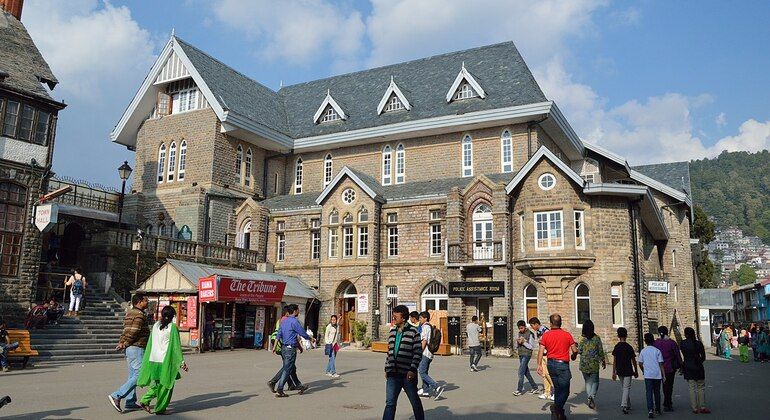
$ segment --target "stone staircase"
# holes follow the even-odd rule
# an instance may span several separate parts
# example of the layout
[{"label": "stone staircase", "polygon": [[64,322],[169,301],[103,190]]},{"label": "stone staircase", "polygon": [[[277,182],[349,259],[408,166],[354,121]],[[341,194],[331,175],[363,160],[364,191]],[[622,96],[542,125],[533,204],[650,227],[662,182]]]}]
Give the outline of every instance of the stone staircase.
[{"label": "stone staircase", "polygon": [[43,330],[36,329],[31,331],[31,344],[40,354],[36,361],[65,362],[84,362],[124,358],[124,353],[114,350],[122,331],[125,311],[117,301],[107,294],[92,291],[87,296],[87,302],[80,312],[79,318],[62,318],[57,326],[50,326]]}]

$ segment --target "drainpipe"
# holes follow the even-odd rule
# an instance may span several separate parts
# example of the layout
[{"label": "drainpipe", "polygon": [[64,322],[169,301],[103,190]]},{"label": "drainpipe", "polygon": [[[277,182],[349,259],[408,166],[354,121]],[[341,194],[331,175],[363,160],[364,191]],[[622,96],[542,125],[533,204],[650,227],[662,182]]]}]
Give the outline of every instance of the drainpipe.
[{"label": "drainpipe", "polygon": [[643,341],[642,337],[643,327],[642,310],[641,287],[641,282],[639,266],[638,234],[636,225],[637,215],[636,205],[641,200],[636,200],[629,202],[628,207],[631,227],[632,245],[632,261],[634,282],[634,286],[636,297],[636,304],[637,308],[636,312],[637,334],[637,343],[639,349],[643,348]]},{"label": "drainpipe", "polygon": [[382,226],[381,219],[381,203],[375,202],[375,213],[373,219],[377,223],[373,226],[374,242],[373,252],[374,266],[373,279],[374,299],[374,325],[372,329],[372,341],[376,341],[379,340],[379,331],[381,319],[380,306],[381,297],[380,290],[381,278],[380,280],[381,252],[380,248],[381,236],[380,227]]},{"label": "drainpipe", "polygon": [[[508,345],[510,349],[513,349],[513,316],[514,312],[513,305],[513,258],[514,252],[512,226],[509,226],[508,231],[508,252],[506,256],[507,260],[506,265],[508,272],[509,307],[508,320],[509,320],[507,328],[508,332]],[[513,225],[513,216],[512,212],[513,206],[512,202],[513,198],[509,196],[506,201],[507,208],[506,212],[510,224]]]},{"label": "drainpipe", "polygon": [[204,196],[204,226],[203,243],[209,243],[209,237],[210,223],[209,219],[210,213],[210,199],[209,194],[207,191]]}]

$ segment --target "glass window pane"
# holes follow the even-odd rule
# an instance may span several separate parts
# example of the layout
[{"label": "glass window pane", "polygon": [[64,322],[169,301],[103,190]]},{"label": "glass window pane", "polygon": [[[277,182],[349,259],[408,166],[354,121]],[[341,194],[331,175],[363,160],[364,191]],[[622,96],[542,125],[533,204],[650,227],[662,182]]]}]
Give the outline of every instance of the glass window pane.
[{"label": "glass window pane", "polygon": [[429,299],[425,301],[426,305],[424,306],[426,306],[425,310],[435,310],[436,308],[436,301],[433,299]]},{"label": "glass window pane", "polygon": [[439,310],[448,310],[448,300],[446,299],[440,299],[439,302]]}]

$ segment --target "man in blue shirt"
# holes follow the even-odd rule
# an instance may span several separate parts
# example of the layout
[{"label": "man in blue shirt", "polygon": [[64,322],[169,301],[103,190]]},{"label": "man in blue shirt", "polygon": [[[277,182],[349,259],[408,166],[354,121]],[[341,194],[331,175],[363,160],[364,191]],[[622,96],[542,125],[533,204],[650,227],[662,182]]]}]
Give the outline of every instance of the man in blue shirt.
[{"label": "man in blue shirt", "polygon": [[[297,352],[297,337],[300,336],[315,343],[315,339],[310,337],[305,331],[300,323],[296,318],[299,313],[299,307],[295,304],[288,305],[288,317],[280,324],[276,339],[281,341],[282,347],[281,355],[283,362],[283,370],[280,378],[276,386],[276,397],[284,397],[288,396],[282,391],[289,376],[297,368],[295,367]],[[296,386],[301,395],[308,387],[300,383],[297,378]]]}]

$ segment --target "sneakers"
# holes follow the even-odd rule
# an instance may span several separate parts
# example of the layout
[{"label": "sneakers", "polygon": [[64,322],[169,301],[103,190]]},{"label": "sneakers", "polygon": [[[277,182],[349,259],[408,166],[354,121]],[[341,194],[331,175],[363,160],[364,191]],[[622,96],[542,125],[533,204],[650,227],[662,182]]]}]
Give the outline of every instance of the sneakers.
[{"label": "sneakers", "polygon": [[10,370],[11,369],[7,366],[3,366],[2,369],[3,372],[9,372]]},{"label": "sneakers", "polygon": [[587,404],[590,409],[594,409],[595,407],[595,405],[594,398],[589,396],[588,399]]},{"label": "sneakers", "polygon": [[268,381],[267,384],[268,387],[272,393],[276,393],[275,385],[277,384],[271,381]]},{"label": "sneakers", "polygon": [[553,394],[549,396],[549,400],[554,401],[555,401],[555,397]]},{"label": "sneakers", "polygon": [[340,375],[335,373],[333,375],[332,373],[330,377],[334,379],[336,379],[340,377]]},{"label": "sneakers", "polygon": [[430,397],[430,393],[428,392],[424,392],[423,389],[419,389],[417,395],[420,397]]},{"label": "sneakers", "polygon": [[326,371],[325,376],[330,377],[332,377],[332,373],[331,372],[327,372]]},{"label": "sneakers", "polygon": [[520,396],[524,394],[524,392],[517,390],[511,393],[513,394],[511,395],[516,396]]},{"label": "sneakers", "polygon": [[545,400],[549,399],[549,395],[548,395],[544,393],[543,393],[538,396],[539,399]]},{"label": "sneakers", "polygon": [[444,390],[444,386],[439,386],[436,390],[436,394],[434,398],[434,401],[439,399],[441,396]]},{"label": "sneakers", "polygon": [[654,414],[653,411],[649,411],[648,414],[648,418],[654,418]]},{"label": "sneakers", "polygon": [[535,395],[541,392],[539,389],[540,388],[534,387],[534,389],[533,387],[529,393],[533,395]]},{"label": "sneakers", "polygon": [[300,385],[296,387],[296,390],[298,390],[300,395],[302,395],[310,388],[306,385]]},{"label": "sneakers", "polygon": [[471,371],[475,372],[479,372],[479,370],[477,366],[475,365],[471,365]]},{"label": "sneakers", "polygon": [[275,393],[275,397],[278,398],[284,398],[289,396],[282,391],[278,391],[276,392]]},{"label": "sneakers", "polygon": [[110,403],[115,409],[117,411],[120,413],[124,412],[123,411],[120,407],[120,399],[116,399],[114,398],[110,395],[107,396]]},{"label": "sneakers", "polygon": [[627,407],[621,407],[622,409],[622,413],[625,414],[629,414],[629,408]]}]

